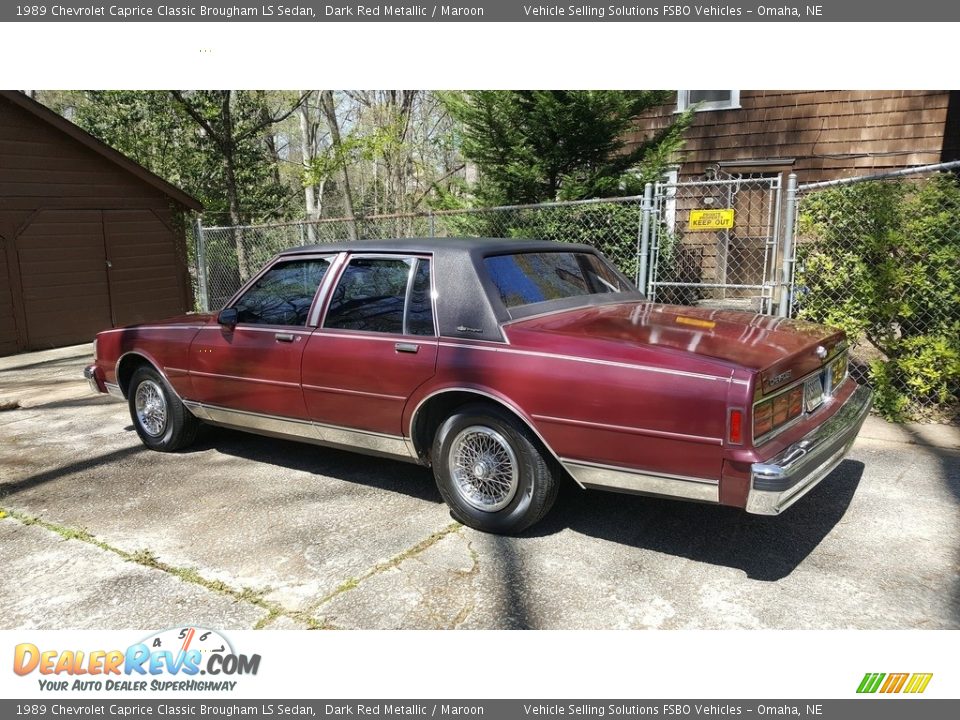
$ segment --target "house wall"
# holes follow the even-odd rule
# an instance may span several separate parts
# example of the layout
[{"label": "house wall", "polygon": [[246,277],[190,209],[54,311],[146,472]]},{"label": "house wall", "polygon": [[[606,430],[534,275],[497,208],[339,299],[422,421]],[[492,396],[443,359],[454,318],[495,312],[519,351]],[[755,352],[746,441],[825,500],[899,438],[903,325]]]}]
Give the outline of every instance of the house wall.
[{"label": "house wall", "polygon": [[176,224],[169,196],[27,111],[0,97],[0,350],[0,354],[89,341],[98,330],[124,324],[149,321],[187,311],[192,306],[184,233]]},{"label": "house wall", "polygon": [[[813,182],[940,162],[945,153],[945,132],[951,93],[947,91],[740,91],[740,109],[697,112],[680,159],[680,173],[683,178],[700,177],[712,165],[722,162],[742,161],[746,171],[750,161],[794,158],[795,164],[778,168],[760,167],[756,171],[793,170],[802,182]],[[647,112],[636,119],[636,130],[628,138],[628,144],[640,141],[673,120],[676,100]],[[958,146],[957,138],[948,139],[948,145]]]}]

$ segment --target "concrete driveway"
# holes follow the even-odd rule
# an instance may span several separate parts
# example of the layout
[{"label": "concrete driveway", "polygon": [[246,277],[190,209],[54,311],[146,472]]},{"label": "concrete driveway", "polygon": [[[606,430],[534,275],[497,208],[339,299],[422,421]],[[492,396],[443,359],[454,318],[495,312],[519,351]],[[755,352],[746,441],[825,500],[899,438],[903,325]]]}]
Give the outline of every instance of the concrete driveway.
[{"label": "concrete driveway", "polygon": [[162,628],[187,621],[218,628],[960,628],[960,460],[958,430],[951,427],[896,427],[870,418],[848,459],[813,492],[780,518],[754,517],[732,509],[566,488],[548,519],[521,538],[503,538],[478,533],[452,522],[426,468],[207,427],[192,450],[169,456],[142,448],[123,404],[90,395],[79,373],[90,357],[89,345],[0,359],[0,407],[20,405],[0,412],[0,518],[0,628]]}]

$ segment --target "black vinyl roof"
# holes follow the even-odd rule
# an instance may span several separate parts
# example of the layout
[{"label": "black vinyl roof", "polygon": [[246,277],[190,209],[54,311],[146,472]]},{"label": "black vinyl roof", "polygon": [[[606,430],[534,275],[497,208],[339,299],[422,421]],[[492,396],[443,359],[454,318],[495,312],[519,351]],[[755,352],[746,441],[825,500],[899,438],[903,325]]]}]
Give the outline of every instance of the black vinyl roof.
[{"label": "black vinyl roof", "polygon": [[341,252],[381,252],[392,253],[399,252],[422,253],[476,253],[482,256],[518,252],[544,252],[559,251],[596,253],[595,249],[587,245],[543,240],[499,238],[437,238],[397,238],[373,240],[342,241],[297,247],[280,252],[282,256],[312,253]]}]

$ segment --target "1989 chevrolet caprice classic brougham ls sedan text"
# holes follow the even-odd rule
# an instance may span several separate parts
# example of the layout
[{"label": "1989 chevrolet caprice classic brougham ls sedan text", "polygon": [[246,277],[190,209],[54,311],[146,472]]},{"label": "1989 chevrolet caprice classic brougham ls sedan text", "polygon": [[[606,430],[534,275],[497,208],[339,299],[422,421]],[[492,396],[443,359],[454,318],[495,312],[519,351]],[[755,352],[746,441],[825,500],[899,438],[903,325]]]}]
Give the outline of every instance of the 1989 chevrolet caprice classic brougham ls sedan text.
[{"label": "1989 chevrolet caprice classic brougham ls sedan text", "polygon": [[240,289],[218,314],[184,316],[157,323],[104,331],[96,337],[95,363],[84,371],[93,389],[127,399],[136,432],[148,447],[166,452],[183,448],[193,440],[200,422],[430,464],[440,491],[456,519],[472,527],[498,533],[518,533],[546,515],[566,474],[581,486],[673,497],[740,507],[751,513],[778,514],[810,490],[843,459],[870,408],[870,392],[849,378],[844,333],[818,325],[759,315],[649,303],[605,258],[588,246],[537,241],[478,239],[413,239],[324,245],[284,251]]}]

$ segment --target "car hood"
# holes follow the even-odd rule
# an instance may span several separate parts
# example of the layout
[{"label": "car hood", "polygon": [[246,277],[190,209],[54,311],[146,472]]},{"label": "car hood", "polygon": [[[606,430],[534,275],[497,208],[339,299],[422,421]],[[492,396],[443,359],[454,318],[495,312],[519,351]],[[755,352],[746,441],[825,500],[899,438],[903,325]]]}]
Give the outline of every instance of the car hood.
[{"label": "car hood", "polygon": [[[822,361],[814,352],[819,344],[825,346],[829,354],[844,337],[842,331],[809,322],[743,312],[659,304],[642,301],[586,307],[519,320],[509,324],[506,329],[510,338],[529,333],[588,339],[667,349],[714,359],[757,371],[790,365],[794,376],[814,370]],[[812,355],[808,362],[797,363],[796,358]]]},{"label": "car hood", "polygon": [[130,328],[134,328],[145,325],[150,327],[163,326],[198,325],[205,325],[216,321],[217,313],[193,313],[170,317],[157,321],[128,326]]}]

